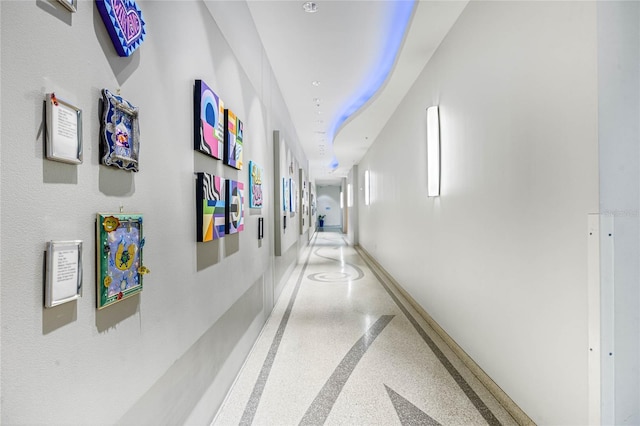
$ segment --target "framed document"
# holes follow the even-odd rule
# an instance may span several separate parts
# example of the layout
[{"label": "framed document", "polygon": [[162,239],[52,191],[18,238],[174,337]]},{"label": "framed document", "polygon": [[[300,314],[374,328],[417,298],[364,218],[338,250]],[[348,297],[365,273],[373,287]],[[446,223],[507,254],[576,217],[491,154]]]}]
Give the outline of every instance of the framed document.
[{"label": "framed document", "polygon": [[46,158],[52,160],[75,164],[80,164],[83,160],[82,135],[82,112],[79,108],[64,100],[59,98],[53,93],[48,93],[45,101],[46,121]]},{"label": "framed document", "polygon": [[77,11],[77,4],[78,0],[58,0],[59,2],[60,3],[65,6],[68,10],[74,13]]},{"label": "framed document", "polygon": [[71,241],[51,241],[47,243],[45,269],[45,307],[50,308],[76,299],[80,297],[82,293],[82,283],[83,279],[82,266],[82,241],[78,240]]}]

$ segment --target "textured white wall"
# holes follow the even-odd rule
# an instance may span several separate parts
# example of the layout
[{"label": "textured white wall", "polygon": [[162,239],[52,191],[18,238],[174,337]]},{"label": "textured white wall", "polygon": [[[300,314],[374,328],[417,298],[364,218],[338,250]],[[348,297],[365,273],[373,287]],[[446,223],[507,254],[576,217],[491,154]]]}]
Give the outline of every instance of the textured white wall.
[{"label": "textured white wall", "polygon": [[[587,326],[586,307],[587,213],[598,211],[597,68],[596,3],[564,2],[470,2],[419,78],[359,166],[361,180],[365,169],[371,170],[371,206],[359,205],[360,244],[372,254],[530,417],[539,424],[585,424],[587,420]],[[442,145],[442,195],[438,198],[426,197],[426,107],[440,105]]]},{"label": "textured white wall", "polygon": [[[203,78],[245,122],[245,161],[259,161],[268,176],[273,172],[272,128],[290,129],[290,122],[280,96],[265,58],[255,59],[261,65],[260,78],[248,76],[203,1],[138,1],[147,22],[147,40],[131,58],[118,58],[93,2],[81,1],[76,14],[70,14],[56,2],[30,2],[1,2],[2,205],[2,285],[0,289],[2,337],[2,424],[91,424],[183,422],[203,395],[211,379],[201,372],[211,370],[211,363],[225,364],[224,380],[217,381],[206,408],[190,419],[202,424],[211,419],[270,309],[258,291],[273,291],[272,186],[267,182],[264,209],[266,238],[261,245],[257,239],[257,217],[245,215],[245,232],[208,244],[195,244],[195,171],[206,171],[248,183],[247,169],[237,171],[192,150],[193,79]],[[127,212],[145,213],[145,262],[152,272],[145,279],[143,294],[97,312],[95,308],[95,212],[117,211],[122,204]],[[140,171],[137,175],[98,165],[98,103],[101,88],[122,89],[122,95],[140,108],[141,144]],[[83,108],[84,164],[75,167],[42,159],[42,105],[45,92],[52,90]],[[43,307],[42,268],[45,241],[76,238],[84,241],[84,295],[78,301],[45,311]],[[195,371],[198,376],[180,396],[171,393],[185,385],[180,381]],[[233,338],[238,343],[226,360],[219,350]],[[230,326],[219,328],[221,318]]]}]

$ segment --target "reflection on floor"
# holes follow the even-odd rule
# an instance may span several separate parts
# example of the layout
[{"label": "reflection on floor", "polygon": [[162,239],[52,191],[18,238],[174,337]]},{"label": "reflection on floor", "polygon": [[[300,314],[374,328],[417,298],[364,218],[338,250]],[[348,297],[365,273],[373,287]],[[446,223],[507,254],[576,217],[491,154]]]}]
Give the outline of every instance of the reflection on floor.
[{"label": "reflection on floor", "polygon": [[373,274],[364,261],[339,233],[324,232],[316,234],[302,262],[293,272],[272,314],[229,395],[214,421],[215,425],[468,425],[510,425],[517,424],[407,303]]}]

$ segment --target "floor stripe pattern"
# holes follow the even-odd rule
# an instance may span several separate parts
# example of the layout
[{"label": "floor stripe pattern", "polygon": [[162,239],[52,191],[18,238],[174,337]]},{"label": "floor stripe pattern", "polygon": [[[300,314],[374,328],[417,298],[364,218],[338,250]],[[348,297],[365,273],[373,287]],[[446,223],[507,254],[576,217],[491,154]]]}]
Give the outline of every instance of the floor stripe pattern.
[{"label": "floor stripe pattern", "polygon": [[273,312],[237,380],[214,420],[215,425],[440,425],[464,424],[516,425],[514,421],[452,353],[421,320],[415,318],[403,299],[392,291],[370,265],[337,233],[318,233],[315,237],[302,264],[298,265],[285,287]]}]

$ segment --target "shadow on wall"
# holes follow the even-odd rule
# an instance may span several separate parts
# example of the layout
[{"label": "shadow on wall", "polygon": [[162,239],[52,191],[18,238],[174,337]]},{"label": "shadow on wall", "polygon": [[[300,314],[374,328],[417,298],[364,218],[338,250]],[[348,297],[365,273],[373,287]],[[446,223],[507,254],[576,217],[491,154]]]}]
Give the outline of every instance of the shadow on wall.
[{"label": "shadow on wall", "polygon": [[[124,320],[134,315],[139,311],[140,301],[140,293],[138,293],[133,296],[124,299],[101,310],[96,310],[96,328],[101,333],[115,327]],[[95,293],[92,294],[95,298]]]},{"label": "shadow on wall", "polygon": [[77,299],[70,302],[50,308],[43,308],[42,327],[42,334],[45,335],[50,333],[60,328],[77,320]]},{"label": "shadow on wall", "polygon": [[140,49],[136,50],[128,57],[120,57],[117,53],[99,12],[97,7],[92,5],[93,9],[94,25],[94,30],[98,41],[104,53],[104,57],[107,59],[115,77],[119,85],[123,85],[133,74],[140,65]]},{"label": "shadow on wall", "polygon": [[72,14],[58,2],[51,1],[37,0],[36,2],[36,6],[63,22],[70,26],[72,25],[72,20],[73,14]]},{"label": "shadow on wall", "polygon": [[197,267],[197,271],[201,271],[217,264],[220,262],[220,251],[221,239],[207,242],[201,242],[197,243],[196,252]]}]

